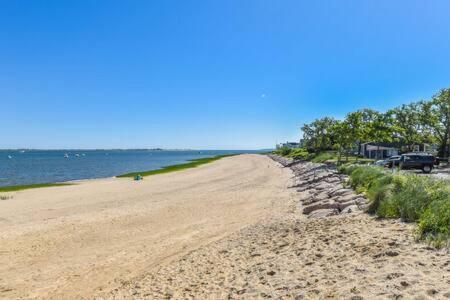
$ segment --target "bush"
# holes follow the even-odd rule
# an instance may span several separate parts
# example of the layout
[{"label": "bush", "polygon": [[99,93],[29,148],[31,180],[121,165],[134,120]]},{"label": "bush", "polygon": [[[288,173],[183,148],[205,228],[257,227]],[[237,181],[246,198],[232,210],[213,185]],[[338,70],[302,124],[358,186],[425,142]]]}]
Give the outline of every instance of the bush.
[{"label": "bush", "polygon": [[369,189],[376,179],[377,179],[386,175],[382,168],[370,166],[363,167],[356,167],[351,170],[350,178],[349,183],[350,186],[355,189],[359,188],[363,190],[363,191]]},{"label": "bush", "polygon": [[302,148],[297,148],[299,149],[292,149],[292,150],[288,156],[294,159],[299,160],[306,160],[310,158],[310,154],[306,149]]},{"label": "bush", "polygon": [[381,176],[374,180],[370,187],[367,191],[367,197],[371,200],[367,209],[369,213],[376,213],[381,203],[387,199],[391,198],[394,188],[394,184],[392,184],[393,176],[389,175],[384,175],[386,176]]},{"label": "bush", "polygon": [[336,157],[335,153],[333,152],[321,152],[312,157],[311,161],[315,163],[322,163],[327,161],[328,160],[335,159]]},{"label": "bush", "polygon": [[443,198],[432,202],[423,214],[420,220],[418,228],[418,235],[427,237],[431,242],[439,246],[448,246],[450,238],[450,193],[448,193],[447,198]]},{"label": "bush", "polygon": [[417,230],[418,238],[428,240],[436,246],[448,245],[450,233],[450,188],[446,182],[419,175],[404,173],[392,174],[383,170],[382,168],[365,166],[348,165],[344,165],[339,168],[339,171],[350,176],[348,184],[358,192],[364,192],[369,200],[368,212],[377,214],[378,216],[386,218],[400,218],[405,221],[420,223]]},{"label": "bush", "polygon": [[291,148],[283,147],[272,152],[275,154],[283,156],[292,158],[296,160],[307,160],[311,158],[311,154],[304,148]]},{"label": "bush", "polygon": [[287,156],[291,153],[293,149],[291,148],[285,147],[281,147],[283,148],[280,148],[272,152],[275,154],[283,156]]}]

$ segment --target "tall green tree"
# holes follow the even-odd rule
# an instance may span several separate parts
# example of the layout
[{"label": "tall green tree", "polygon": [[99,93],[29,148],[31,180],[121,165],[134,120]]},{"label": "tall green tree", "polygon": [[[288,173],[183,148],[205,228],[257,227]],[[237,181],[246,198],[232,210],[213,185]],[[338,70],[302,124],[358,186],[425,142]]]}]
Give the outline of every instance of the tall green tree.
[{"label": "tall green tree", "polygon": [[433,134],[439,146],[438,155],[444,157],[450,157],[449,141],[450,137],[450,88],[446,89],[442,89],[438,94],[434,95],[431,101],[427,101],[422,104],[423,110],[422,120],[429,128]]},{"label": "tall green tree", "polygon": [[361,153],[361,144],[364,137],[363,134],[363,123],[364,125],[363,115],[362,111],[358,111],[347,114],[345,121],[349,127],[348,129],[350,133],[350,137],[354,140],[352,140],[353,145],[356,145],[358,142],[358,157]]},{"label": "tall green tree", "polygon": [[416,102],[414,103],[406,104],[388,111],[388,114],[391,114],[392,118],[390,118],[394,139],[396,139],[403,147],[405,151],[412,151],[415,145],[422,143],[427,142],[428,138],[426,127],[421,117],[423,113],[422,109],[423,105],[422,102]]},{"label": "tall green tree", "polygon": [[330,150],[334,146],[332,127],[336,122],[336,120],[329,117],[324,117],[326,118],[316,119],[311,123],[303,125],[302,129],[306,146],[310,151],[318,152],[319,151]]},{"label": "tall green tree", "polygon": [[334,139],[335,147],[338,152],[338,161],[342,161],[342,155],[344,152],[348,161],[348,154],[350,150],[354,144],[356,138],[352,134],[352,128],[350,123],[346,121],[336,121],[331,128]]}]

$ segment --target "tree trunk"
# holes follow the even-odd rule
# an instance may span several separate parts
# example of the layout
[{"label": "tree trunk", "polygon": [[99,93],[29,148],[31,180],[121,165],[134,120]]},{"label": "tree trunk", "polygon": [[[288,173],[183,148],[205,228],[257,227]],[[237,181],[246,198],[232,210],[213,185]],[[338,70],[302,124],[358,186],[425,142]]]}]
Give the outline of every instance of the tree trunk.
[{"label": "tree trunk", "polygon": [[448,134],[446,133],[443,139],[440,144],[438,154],[439,157],[449,157],[450,155],[450,154],[447,150],[448,140]]}]

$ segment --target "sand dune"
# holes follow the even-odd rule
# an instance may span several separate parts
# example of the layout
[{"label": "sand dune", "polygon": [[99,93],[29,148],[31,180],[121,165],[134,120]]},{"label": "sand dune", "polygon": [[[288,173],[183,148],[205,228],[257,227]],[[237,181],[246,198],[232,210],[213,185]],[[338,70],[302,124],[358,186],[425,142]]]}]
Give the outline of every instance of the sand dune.
[{"label": "sand dune", "polygon": [[207,165],[185,171],[149,177],[139,183],[128,179],[109,179],[85,181],[73,186],[28,190],[14,193],[12,199],[0,201],[0,298],[35,298],[58,299],[89,298],[105,293],[126,281],[167,263],[191,251],[274,214],[285,211],[292,192],[286,188],[291,173],[286,169],[281,169],[267,157],[256,155],[243,155],[223,159]]}]

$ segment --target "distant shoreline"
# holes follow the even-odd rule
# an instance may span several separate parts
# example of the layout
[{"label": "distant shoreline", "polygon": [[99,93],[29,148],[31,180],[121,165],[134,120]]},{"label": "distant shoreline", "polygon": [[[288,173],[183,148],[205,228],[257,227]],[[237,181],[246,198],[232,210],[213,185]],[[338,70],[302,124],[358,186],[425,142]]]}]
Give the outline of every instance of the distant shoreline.
[{"label": "distant shoreline", "polygon": [[218,160],[222,158],[236,155],[238,154],[228,154],[226,155],[218,155],[213,157],[207,158],[193,159],[186,163],[176,164],[163,167],[159,169],[145,171],[137,172],[133,172],[115,176],[117,178],[122,178],[139,176],[139,175],[144,177],[154,175],[166,173],[174,172],[196,167],[205,164]]}]

